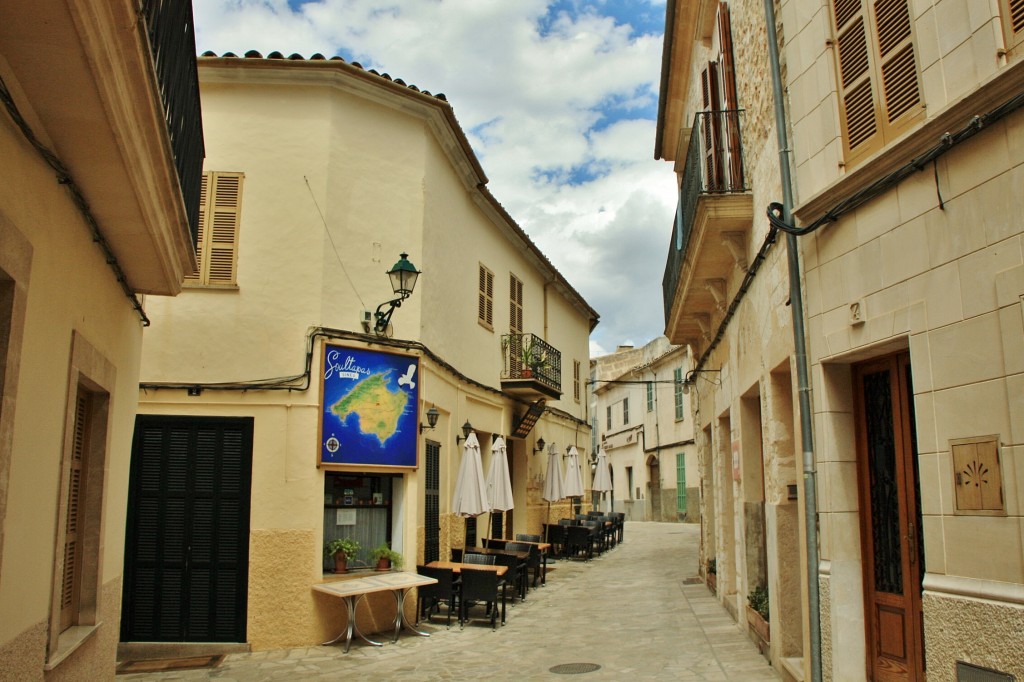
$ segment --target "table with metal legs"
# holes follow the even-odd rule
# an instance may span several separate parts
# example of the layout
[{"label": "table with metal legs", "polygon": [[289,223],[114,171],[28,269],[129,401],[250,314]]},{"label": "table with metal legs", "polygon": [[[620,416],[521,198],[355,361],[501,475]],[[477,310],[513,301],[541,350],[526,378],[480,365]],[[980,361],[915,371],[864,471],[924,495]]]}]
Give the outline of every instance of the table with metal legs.
[{"label": "table with metal legs", "polygon": [[360,600],[370,593],[389,591],[395,596],[397,609],[392,642],[396,642],[403,625],[416,634],[424,637],[430,634],[416,629],[404,617],[404,606],[407,593],[411,588],[436,583],[436,579],[414,573],[393,572],[359,578],[318,584],[313,586],[313,590],[343,599],[347,612],[347,626],[336,638],[322,644],[329,645],[345,639],[344,653],[348,653],[354,633],[372,646],[382,646],[382,643],[371,640],[360,631],[356,622],[356,608]]}]

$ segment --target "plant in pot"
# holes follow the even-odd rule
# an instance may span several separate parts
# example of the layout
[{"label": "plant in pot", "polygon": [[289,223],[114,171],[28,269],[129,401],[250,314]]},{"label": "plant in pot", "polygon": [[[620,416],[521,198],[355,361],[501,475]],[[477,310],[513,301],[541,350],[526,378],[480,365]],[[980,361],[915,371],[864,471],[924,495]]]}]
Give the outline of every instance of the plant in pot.
[{"label": "plant in pot", "polygon": [[371,550],[370,554],[372,559],[377,562],[377,570],[382,571],[389,570],[392,566],[396,568],[401,568],[402,562],[402,555],[394,551],[386,544],[382,544]]},{"label": "plant in pot", "polygon": [[354,559],[360,548],[359,542],[350,538],[340,538],[329,541],[325,546],[325,553],[329,556],[333,556],[335,563],[335,573],[343,573],[347,571],[347,564],[349,560]]},{"label": "plant in pot", "polygon": [[769,592],[766,585],[762,584],[754,588],[748,595],[748,606],[747,611],[749,624],[763,642],[770,641],[769,615]]},{"label": "plant in pot", "polygon": [[533,374],[546,367],[547,361],[546,352],[531,338],[523,342],[521,349],[520,358],[522,366],[522,376],[525,378],[531,378]]}]

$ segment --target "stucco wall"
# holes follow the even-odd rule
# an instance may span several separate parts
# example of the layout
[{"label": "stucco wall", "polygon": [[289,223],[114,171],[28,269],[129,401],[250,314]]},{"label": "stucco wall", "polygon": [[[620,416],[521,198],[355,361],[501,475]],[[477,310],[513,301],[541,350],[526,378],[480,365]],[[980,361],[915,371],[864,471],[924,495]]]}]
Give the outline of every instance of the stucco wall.
[{"label": "stucco wall", "polygon": [[1017,679],[1024,679],[1024,605],[1002,603],[955,597],[925,592],[922,603],[925,623],[925,649],[929,682],[952,682],[956,680],[956,664],[958,660],[1015,675]]}]

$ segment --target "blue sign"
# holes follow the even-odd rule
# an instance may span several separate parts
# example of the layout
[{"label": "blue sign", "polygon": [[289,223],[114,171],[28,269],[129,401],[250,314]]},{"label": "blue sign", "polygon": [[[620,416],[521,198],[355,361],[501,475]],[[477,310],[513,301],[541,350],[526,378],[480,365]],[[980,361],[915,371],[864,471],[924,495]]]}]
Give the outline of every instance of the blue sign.
[{"label": "blue sign", "polygon": [[419,384],[419,358],[412,356],[325,344],[322,369],[320,443],[320,464],[403,467],[417,467]]}]

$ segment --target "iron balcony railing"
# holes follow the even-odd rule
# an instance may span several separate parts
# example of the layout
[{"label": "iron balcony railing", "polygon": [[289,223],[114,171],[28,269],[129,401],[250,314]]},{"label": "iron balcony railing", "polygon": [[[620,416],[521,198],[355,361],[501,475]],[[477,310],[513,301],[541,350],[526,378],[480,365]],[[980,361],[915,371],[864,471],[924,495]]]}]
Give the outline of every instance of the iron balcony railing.
[{"label": "iron balcony railing", "polygon": [[505,380],[532,380],[543,384],[556,391],[561,392],[561,352],[534,334],[524,333],[522,334],[506,334],[501,337],[503,368],[501,378]]},{"label": "iron balcony railing", "polygon": [[143,0],[143,11],[173,154],[193,242],[197,240],[202,165],[205,154],[197,71],[192,0]]},{"label": "iron balcony railing", "polygon": [[670,314],[696,213],[699,197],[708,195],[742,193],[748,190],[745,180],[741,127],[743,110],[702,111],[696,114],[690,135],[663,282],[664,321],[668,324]]}]

